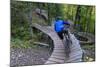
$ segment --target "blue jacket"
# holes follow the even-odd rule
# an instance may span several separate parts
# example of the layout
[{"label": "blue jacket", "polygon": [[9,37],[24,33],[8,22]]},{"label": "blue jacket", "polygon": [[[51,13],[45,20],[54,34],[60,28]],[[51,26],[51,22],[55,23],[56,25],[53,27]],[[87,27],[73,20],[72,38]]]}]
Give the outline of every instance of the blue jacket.
[{"label": "blue jacket", "polygon": [[60,32],[63,31],[64,28],[64,24],[70,24],[67,22],[62,21],[64,20],[56,20],[54,26],[56,32]]}]

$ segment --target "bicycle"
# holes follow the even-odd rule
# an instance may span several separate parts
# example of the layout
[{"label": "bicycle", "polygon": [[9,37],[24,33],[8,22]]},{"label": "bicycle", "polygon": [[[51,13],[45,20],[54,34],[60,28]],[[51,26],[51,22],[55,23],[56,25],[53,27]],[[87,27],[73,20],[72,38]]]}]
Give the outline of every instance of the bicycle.
[{"label": "bicycle", "polygon": [[64,30],[63,36],[64,40],[62,41],[64,41],[65,51],[67,55],[68,56],[70,52],[70,43],[71,45],[70,35],[69,31],[68,26],[65,25]]}]

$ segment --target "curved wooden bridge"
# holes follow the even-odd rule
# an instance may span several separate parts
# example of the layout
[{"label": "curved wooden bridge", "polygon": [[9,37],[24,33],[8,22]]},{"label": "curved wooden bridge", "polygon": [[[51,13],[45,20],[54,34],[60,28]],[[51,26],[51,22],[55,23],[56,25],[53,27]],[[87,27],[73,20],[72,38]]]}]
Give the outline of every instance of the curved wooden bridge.
[{"label": "curved wooden bridge", "polygon": [[[60,39],[54,30],[51,26],[42,26],[38,24],[34,23],[33,25],[32,23],[32,27],[34,27],[39,30],[48,35],[53,41],[54,46],[53,51],[50,57],[47,62],[44,63],[47,64],[51,64],[64,63],[77,62],[81,62],[82,60],[82,50],[80,46],[79,42],[75,37],[73,34],[69,33],[70,41],[71,39],[72,43],[67,43],[67,41],[65,40],[61,41],[63,40],[60,40]],[[65,45],[66,45],[69,44],[69,48],[67,49],[65,49]],[[66,51],[69,50],[71,51]]]}]

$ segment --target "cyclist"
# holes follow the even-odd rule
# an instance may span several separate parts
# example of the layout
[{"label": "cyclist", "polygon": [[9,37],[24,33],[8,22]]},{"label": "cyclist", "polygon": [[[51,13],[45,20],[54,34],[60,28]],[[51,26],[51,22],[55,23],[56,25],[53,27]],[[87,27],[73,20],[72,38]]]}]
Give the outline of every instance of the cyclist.
[{"label": "cyclist", "polygon": [[67,29],[69,28],[70,24],[68,21],[61,20],[63,19],[59,16],[58,16],[55,21],[54,24],[54,26],[55,30],[60,38],[61,39],[63,39],[63,33],[66,33],[67,35]]}]

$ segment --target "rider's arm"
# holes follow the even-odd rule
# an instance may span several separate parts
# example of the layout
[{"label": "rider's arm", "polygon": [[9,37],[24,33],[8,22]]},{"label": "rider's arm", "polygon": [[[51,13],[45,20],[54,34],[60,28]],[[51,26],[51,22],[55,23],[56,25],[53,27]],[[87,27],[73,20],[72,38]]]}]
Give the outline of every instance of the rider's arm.
[{"label": "rider's arm", "polygon": [[67,21],[62,22],[67,25],[69,25],[71,24]]}]

